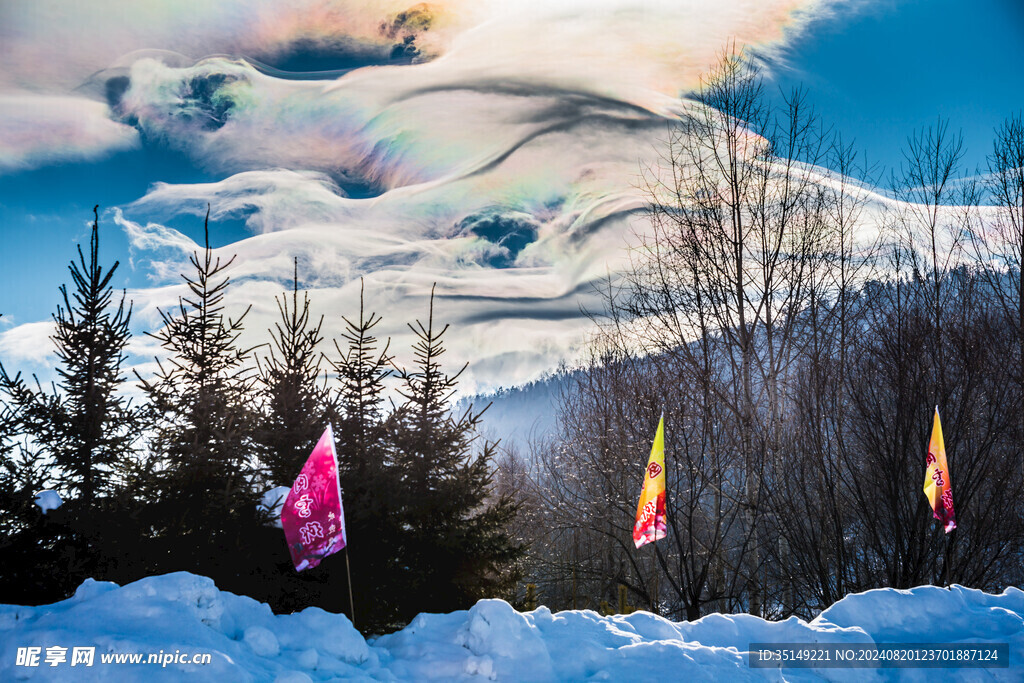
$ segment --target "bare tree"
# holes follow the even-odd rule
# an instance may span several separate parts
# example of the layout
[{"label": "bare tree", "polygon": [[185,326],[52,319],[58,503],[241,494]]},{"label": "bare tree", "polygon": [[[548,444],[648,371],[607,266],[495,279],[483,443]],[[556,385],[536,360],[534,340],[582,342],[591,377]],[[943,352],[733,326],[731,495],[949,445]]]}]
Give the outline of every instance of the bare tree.
[{"label": "bare tree", "polygon": [[[962,172],[963,144],[944,122],[909,137],[904,164],[893,178],[896,203],[873,192],[874,171],[860,162],[852,147],[819,125],[799,91],[770,107],[754,64],[733,49],[701,84],[687,113],[672,127],[660,161],[641,175],[650,210],[621,281],[609,280],[590,356],[562,400],[560,437],[536,453],[534,516],[548,526],[536,571],[545,572],[550,594],[577,607],[577,595],[608,599],[624,585],[640,605],[692,619],[711,609],[811,616],[849,592],[877,587],[959,581],[994,589],[1017,580],[1024,527],[1014,501],[1024,493],[1021,457],[1021,373],[1003,371],[1006,356],[1024,359],[1021,262],[1024,237],[1024,126],[1013,118],[999,130],[986,187],[999,206],[980,210],[978,184]],[[666,416],[669,538],[637,551],[629,539],[642,465],[660,412]],[[934,405],[941,404],[961,528],[949,537],[937,532],[920,486]],[[970,235],[984,263],[969,263],[965,241]]]},{"label": "bare tree", "polygon": [[989,293],[993,296],[1002,314],[1014,330],[1016,339],[1016,362],[1006,368],[1024,388],[1024,279],[1022,275],[1024,252],[1024,120],[1020,113],[1007,119],[996,131],[992,154],[988,158],[988,172],[984,181],[984,188],[987,192],[988,206],[974,214],[970,234],[974,254],[981,265],[981,274],[987,279]]},{"label": "bare tree", "polygon": [[846,457],[856,457],[847,447],[846,433],[848,364],[851,357],[851,346],[865,320],[866,309],[872,304],[864,285],[878,274],[877,259],[881,234],[868,223],[872,201],[873,169],[861,161],[853,145],[835,135],[825,163],[834,172],[821,182],[825,211],[824,260],[809,273],[807,306],[803,313],[799,359],[790,375],[791,405],[783,435],[785,456],[776,471],[770,493],[772,530],[780,540],[766,549],[774,555],[774,581],[782,587],[782,614],[798,613],[808,616],[858,588],[857,550],[849,532],[856,519],[848,496],[844,494],[848,472]]},{"label": "bare tree", "polygon": [[652,230],[635,252],[624,306],[637,333],[635,342],[647,353],[664,353],[691,375],[705,378],[708,400],[725,406],[743,464],[743,491],[741,499],[733,502],[745,511],[740,564],[731,569],[749,610],[760,615],[764,598],[759,528],[766,510],[761,495],[767,468],[773,468],[779,457],[787,373],[801,342],[801,315],[813,291],[811,284],[825,261],[828,216],[819,165],[827,151],[827,136],[799,90],[787,96],[779,111],[772,108],[755,65],[743,53],[731,51],[701,85],[694,108],[672,132],[662,164],[644,173]]}]

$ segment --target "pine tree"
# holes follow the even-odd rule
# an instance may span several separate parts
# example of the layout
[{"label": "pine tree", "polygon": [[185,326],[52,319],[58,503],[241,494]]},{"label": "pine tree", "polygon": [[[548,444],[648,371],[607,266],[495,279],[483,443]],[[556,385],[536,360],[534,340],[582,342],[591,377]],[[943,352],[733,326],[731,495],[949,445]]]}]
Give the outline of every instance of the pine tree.
[{"label": "pine tree", "polygon": [[64,483],[68,489],[77,489],[86,508],[92,508],[97,493],[109,488],[116,481],[111,475],[130,452],[135,439],[136,413],[118,392],[125,379],[122,372],[126,346],[131,336],[129,329],[131,306],[125,307],[125,292],[113,310],[113,292],[109,284],[119,264],[116,260],[108,272],[104,272],[98,261],[98,207],[94,207],[94,223],[92,228],[88,263],[78,246],[79,261],[70,263],[69,269],[75,291],[70,297],[66,285],[60,286],[63,302],[54,317],[56,354],[59,362],[57,369],[67,415],[63,447],[53,450],[53,455],[66,474]]},{"label": "pine tree", "polygon": [[[382,347],[372,331],[382,320],[376,313],[366,311],[363,286],[361,282],[359,317],[354,320],[343,316],[345,328],[342,334],[345,346],[334,342],[340,360],[329,362],[337,374],[340,385],[336,396],[337,412],[335,428],[340,480],[344,499],[347,539],[354,549],[351,575],[355,588],[355,604],[358,623],[376,629],[385,629],[398,618],[394,588],[398,577],[395,572],[397,561],[395,551],[399,530],[394,513],[394,471],[389,466],[387,436],[383,403],[384,382],[390,374],[389,340]],[[339,577],[333,581],[340,583],[346,579]]]},{"label": "pine tree", "polygon": [[342,336],[347,345],[344,352],[338,342],[333,342],[341,360],[331,363],[342,386],[338,394],[339,422],[337,431],[339,455],[344,461],[342,468],[355,476],[362,475],[372,462],[383,462],[383,456],[380,450],[385,438],[383,422],[383,398],[384,382],[389,375],[392,358],[388,353],[390,340],[385,343],[383,349],[377,353],[378,340],[371,332],[383,319],[374,312],[365,313],[363,285],[361,281],[359,319],[354,322],[346,317],[342,318],[346,326]]},{"label": "pine tree", "polygon": [[[34,493],[46,487],[52,482],[52,464],[36,450],[26,449],[23,444],[18,444],[22,421],[17,405],[21,402],[33,399],[22,394],[28,389],[20,377],[11,377],[0,365],[0,395],[7,395],[7,400],[0,398],[0,538],[7,542],[0,541],[0,554],[7,548],[12,540],[31,526],[39,514],[33,503]],[[9,564],[0,562],[5,568]]]},{"label": "pine tree", "polygon": [[51,458],[45,455],[40,448],[28,448],[24,437],[32,421],[25,419],[27,414],[32,413],[32,420],[51,413],[53,406],[61,404],[53,394],[45,394],[38,386],[34,391],[18,374],[12,377],[0,363],[0,603],[37,604],[62,598],[61,588],[53,573],[39,569],[56,565],[54,549],[57,538],[34,502],[35,493],[54,485],[55,467]]},{"label": "pine tree", "polygon": [[442,339],[449,326],[436,330],[433,323],[433,290],[427,324],[408,325],[418,339],[414,345],[415,371],[399,371],[404,387],[399,391],[405,400],[391,418],[393,461],[398,481],[393,493],[397,502],[396,516],[402,528],[398,549],[402,567],[407,569],[399,605],[405,619],[421,611],[448,611],[467,607],[480,598],[504,593],[515,581],[512,570],[523,549],[513,542],[506,530],[517,510],[510,498],[500,496],[491,501],[491,462],[498,444],[486,442],[477,454],[473,448],[483,411],[473,412],[472,406],[459,416],[450,414],[450,402],[464,367],[452,376],[442,370],[439,359],[445,352]]},{"label": "pine tree", "polygon": [[[14,406],[6,401],[0,401],[0,603],[37,604],[53,601],[63,596],[63,579],[68,569],[66,564],[58,565],[59,558],[55,548],[58,540],[56,531],[34,502],[35,493],[53,485],[53,462],[35,449],[28,449],[19,443],[20,416]],[[12,378],[0,369],[0,391],[6,392],[13,388],[9,383]],[[54,572],[44,570],[48,567],[53,567]]]},{"label": "pine tree", "polygon": [[320,374],[321,356],[317,349],[321,341],[322,316],[314,325],[311,321],[308,293],[300,304],[298,300],[298,273],[296,260],[290,304],[287,295],[276,298],[281,318],[271,333],[272,343],[270,354],[260,365],[260,387],[263,400],[263,415],[256,436],[262,461],[271,486],[288,486],[299,472],[323,431],[330,412],[329,393]]},{"label": "pine tree", "polygon": [[252,373],[246,364],[250,351],[237,347],[247,309],[236,319],[227,318],[223,306],[230,279],[223,274],[235,259],[222,263],[209,245],[208,212],[204,227],[204,250],[192,254],[193,275],[183,275],[189,294],[181,298],[174,312],[160,310],[162,329],[150,334],[169,354],[167,361],[158,361],[158,373],[148,381],[137,375],[147,398],[153,436],[150,441],[151,475],[143,488],[145,517],[157,540],[155,563],[170,562],[168,568],[184,568],[212,573],[231,564],[224,557],[241,550],[238,528],[251,523],[258,497],[252,482],[254,471],[252,435],[254,424]]},{"label": "pine tree", "polygon": [[[48,546],[54,555],[51,560],[59,564],[59,573],[36,572],[49,578],[49,591],[75,586],[86,576],[103,574],[106,535],[118,509],[119,475],[132,454],[138,428],[138,412],[120,392],[124,379],[122,368],[128,341],[131,312],[123,291],[115,308],[111,281],[118,267],[116,260],[108,271],[99,264],[98,207],[95,208],[87,258],[79,244],[77,261],[70,262],[71,287],[60,285],[62,301],[53,317],[58,379],[48,392],[36,379],[34,388],[19,375],[12,376],[0,366],[0,389],[10,400],[2,421],[25,439],[17,449],[6,449],[0,485],[9,497],[4,505],[17,511],[12,521],[25,533],[38,537],[28,545]],[[32,503],[35,491],[56,487],[66,501],[60,510],[43,518]]]},{"label": "pine tree", "polygon": [[94,221],[91,233],[88,261],[79,244],[77,261],[70,262],[69,269],[74,289],[70,294],[66,284],[59,287],[63,301],[54,315],[55,332],[52,338],[56,348],[58,381],[51,392],[44,391],[37,381],[34,389],[18,376],[11,377],[1,368],[4,386],[18,408],[23,429],[32,436],[33,446],[60,467],[59,483],[66,496],[76,498],[86,514],[95,507],[97,496],[110,491],[116,482],[115,472],[131,452],[137,423],[137,413],[119,392],[124,379],[122,368],[129,339],[130,305],[126,308],[123,291],[115,310],[110,284],[119,264],[116,260],[107,272],[99,265],[98,207],[94,207]]}]

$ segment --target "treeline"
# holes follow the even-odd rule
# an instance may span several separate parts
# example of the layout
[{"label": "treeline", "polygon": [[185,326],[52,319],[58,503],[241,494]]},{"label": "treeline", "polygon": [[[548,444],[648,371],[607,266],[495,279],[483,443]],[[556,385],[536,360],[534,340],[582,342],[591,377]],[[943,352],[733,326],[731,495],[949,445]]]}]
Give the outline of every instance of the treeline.
[{"label": "treeline", "polygon": [[[420,611],[445,612],[468,607],[479,598],[511,596],[523,550],[507,533],[517,509],[510,497],[494,493],[491,482],[496,445],[474,438],[483,413],[471,409],[452,415],[449,403],[461,372],[447,373],[441,364],[447,327],[434,322],[432,297],[426,321],[409,324],[416,337],[413,367],[396,367],[387,342],[373,336],[381,317],[360,307],[328,350],[306,293],[300,293],[297,264],[293,287],[277,298],[280,316],[264,347],[249,349],[238,345],[247,311],[230,318],[223,305],[231,282],[208,242],[191,256],[191,270],[183,275],[186,291],[173,308],[160,311],[160,327],[149,335],[165,352],[153,373],[126,372],[131,305],[110,286],[117,262],[107,270],[99,263],[97,214],[87,252],[80,248],[54,319],[57,380],[49,387],[0,366],[0,603],[38,604],[66,598],[87,577],[124,583],[155,573],[185,570],[213,577],[221,589],[246,594],[286,611],[314,605],[349,612],[345,562],[339,555],[299,574],[292,568],[283,535],[259,506],[263,493],[275,486],[290,486],[327,424],[334,424],[349,544],[357,626],[375,632],[400,627]],[[33,498],[45,488],[59,491],[65,504],[43,515]],[[385,381],[397,383],[398,400],[385,399]],[[132,384],[143,399],[137,404],[126,397]]]},{"label": "treeline", "polygon": [[[848,593],[874,588],[957,583],[994,591],[1024,581],[1024,431],[1024,122],[1019,114],[998,128],[987,170],[965,173],[962,141],[943,123],[910,136],[902,167],[892,175],[893,198],[878,196],[853,147],[821,125],[798,91],[776,107],[766,95],[757,69],[740,54],[728,54],[695,94],[693,106],[673,129],[661,162],[644,173],[650,224],[622,280],[609,283],[588,363],[562,397],[559,437],[535,446],[531,457],[504,461],[505,485],[524,505],[517,532],[533,547],[528,574],[543,602],[557,608],[614,603],[620,586],[627,587],[630,602],[671,617],[692,619],[713,611],[810,617]],[[661,413],[665,413],[669,536],[637,551],[631,536],[644,463]],[[936,405],[942,418],[959,528],[945,536],[923,494],[925,456]]]},{"label": "treeline", "polygon": [[[328,421],[336,426],[358,625],[377,631],[398,627],[420,611],[451,611],[488,595],[559,609],[637,606],[680,620],[716,611],[810,617],[846,594],[873,588],[958,583],[994,591],[1024,579],[1024,118],[1013,116],[998,129],[985,172],[965,172],[962,141],[943,122],[911,135],[889,197],[876,194],[877,177],[849,144],[820,123],[799,91],[774,105],[752,63],[733,52],[703,82],[667,140],[662,160],[643,174],[649,218],[622,277],[609,281],[586,363],[567,377],[556,435],[522,454],[473,441],[481,413],[449,411],[457,377],[440,366],[445,328],[417,321],[414,367],[395,368],[387,343],[373,337],[380,316],[361,308],[329,350],[297,280],[278,300],[280,319],[264,349],[239,347],[243,321],[224,314],[225,268],[208,247],[194,254],[185,295],[152,335],[166,353],[154,373],[125,378],[130,310],[97,262],[97,221],[88,254],[80,254],[54,319],[59,380],[48,390],[0,367],[0,532],[0,602],[45,602],[67,595],[87,576],[120,581],[181,569],[209,575],[223,588],[265,600],[280,611],[314,604],[346,611],[348,591],[339,557],[297,575],[280,534],[256,508],[262,491],[292,481]],[[660,414],[665,414],[669,536],[638,551],[630,538],[644,465]],[[924,458],[936,405],[941,411],[959,527],[945,536],[923,496]],[[43,516],[32,496],[55,487],[67,502]],[[397,404],[383,399],[387,377],[399,385]],[[139,406],[124,399],[127,381],[142,391]]]}]

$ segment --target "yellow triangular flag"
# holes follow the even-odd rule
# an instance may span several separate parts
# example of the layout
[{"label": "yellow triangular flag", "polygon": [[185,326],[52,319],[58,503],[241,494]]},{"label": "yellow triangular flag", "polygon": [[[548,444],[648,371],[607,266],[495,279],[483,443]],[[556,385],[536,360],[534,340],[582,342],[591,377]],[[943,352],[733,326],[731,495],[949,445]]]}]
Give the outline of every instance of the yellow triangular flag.
[{"label": "yellow triangular flag", "polygon": [[923,490],[933,510],[933,516],[943,524],[946,533],[952,531],[956,526],[951,484],[940,420],[937,406],[936,406],[933,424],[933,429],[926,457],[926,474]]},{"label": "yellow triangular flag", "polygon": [[662,414],[655,436],[645,473],[633,531],[633,539],[637,548],[665,537],[667,533],[665,470],[664,445],[664,418]]}]

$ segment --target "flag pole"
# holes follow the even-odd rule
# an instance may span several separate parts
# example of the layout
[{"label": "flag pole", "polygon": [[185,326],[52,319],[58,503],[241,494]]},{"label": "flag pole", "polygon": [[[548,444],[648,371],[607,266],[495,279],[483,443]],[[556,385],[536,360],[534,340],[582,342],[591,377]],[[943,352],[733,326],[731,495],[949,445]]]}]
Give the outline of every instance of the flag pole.
[{"label": "flag pole", "polygon": [[942,568],[941,581],[947,588],[951,577],[950,567],[951,561],[951,546],[949,534],[957,528],[952,497],[951,474],[947,459],[938,406],[936,404],[934,415],[932,432],[927,451],[924,491],[935,518],[942,523],[944,534],[942,553]]},{"label": "flag pole", "polygon": [[347,542],[344,549],[345,555],[347,580],[348,584],[348,594],[349,594],[351,622],[353,627],[355,627],[355,620],[353,595],[349,559]]},{"label": "flag pole", "polygon": [[[949,534],[944,529],[943,540],[943,587],[947,589],[949,588]],[[939,407],[936,403],[935,410],[935,414],[939,415]]]},{"label": "flag pole", "polygon": [[944,546],[943,553],[944,557],[943,568],[943,586],[948,589],[949,587],[949,534],[944,532]]}]

